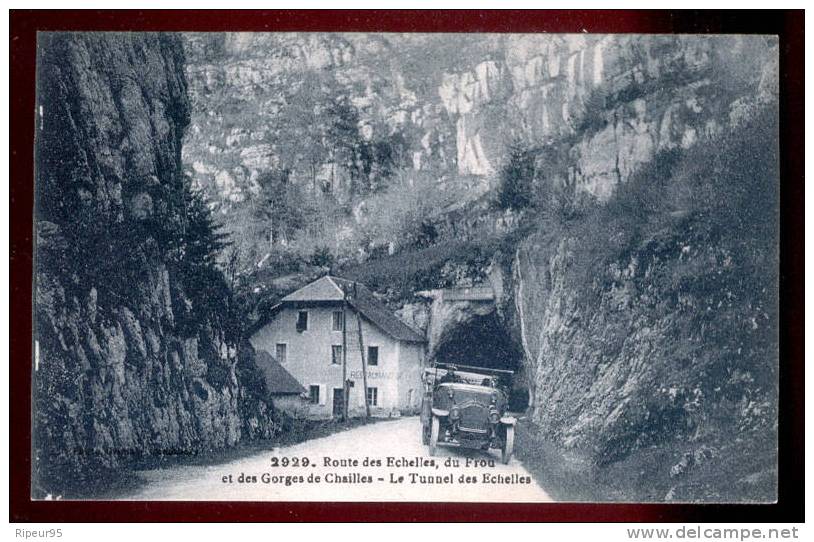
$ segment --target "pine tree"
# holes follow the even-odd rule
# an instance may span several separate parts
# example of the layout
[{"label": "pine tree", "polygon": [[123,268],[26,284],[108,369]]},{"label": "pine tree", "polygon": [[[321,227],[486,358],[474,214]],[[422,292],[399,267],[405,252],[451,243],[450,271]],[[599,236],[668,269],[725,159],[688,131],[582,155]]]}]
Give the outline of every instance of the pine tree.
[{"label": "pine tree", "polygon": [[534,154],[519,143],[514,143],[510,146],[508,159],[500,172],[500,183],[497,196],[500,207],[504,209],[512,209],[517,210],[529,207],[532,203],[533,195],[532,195],[535,172],[535,161]]},{"label": "pine tree", "polygon": [[192,305],[188,311],[180,311],[177,319],[181,331],[191,335],[201,331],[203,324],[208,323],[221,340],[233,345],[238,341],[241,327],[241,316],[231,309],[234,295],[220,267],[219,261],[225,248],[231,244],[228,240],[228,235],[222,232],[220,226],[215,221],[203,195],[190,189],[185,183],[183,197],[182,227],[175,240],[172,262],[176,270],[183,294],[187,296]]}]

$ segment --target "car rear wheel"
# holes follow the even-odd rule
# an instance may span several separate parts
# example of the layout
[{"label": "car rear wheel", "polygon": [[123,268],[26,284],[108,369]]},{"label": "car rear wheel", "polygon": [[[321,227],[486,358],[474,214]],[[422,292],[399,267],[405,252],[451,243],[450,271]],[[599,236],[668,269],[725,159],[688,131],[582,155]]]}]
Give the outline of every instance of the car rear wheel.
[{"label": "car rear wheel", "polygon": [[428,445],[429,449],[429,455],[433,457],[436,453],[436,451],[440,430],[440,419],[436,416],[432,416],[430,436]]},{"label": "car rear wheel", "polygon": [[502,462],[507,465],[510,461],[513,452],[514,442],[514,426],[508,424],[505,429],[505,436],[503,445],[502,450]]}]

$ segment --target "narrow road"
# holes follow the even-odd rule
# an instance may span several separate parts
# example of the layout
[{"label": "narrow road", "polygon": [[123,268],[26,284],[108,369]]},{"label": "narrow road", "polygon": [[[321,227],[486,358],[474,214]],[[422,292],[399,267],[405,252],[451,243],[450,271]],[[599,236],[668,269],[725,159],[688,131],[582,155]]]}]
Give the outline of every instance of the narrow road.
[{"label": "narrow road", "polygon": [[[543,502],[552,500],[515,458],[507,466],[501,463],[497,452],[440,448],[436,457],[430,457],[420,440],[420,422],[418,416],[379,422],[290,446],[260,453],[231,462],[212,466],[184,466],[138,472],[145,484],[136,494],[127,496],[126,500],[301,501],[447,501],[470,502]],[[381,465],[370,465],[376,461],[381,461]]]}]

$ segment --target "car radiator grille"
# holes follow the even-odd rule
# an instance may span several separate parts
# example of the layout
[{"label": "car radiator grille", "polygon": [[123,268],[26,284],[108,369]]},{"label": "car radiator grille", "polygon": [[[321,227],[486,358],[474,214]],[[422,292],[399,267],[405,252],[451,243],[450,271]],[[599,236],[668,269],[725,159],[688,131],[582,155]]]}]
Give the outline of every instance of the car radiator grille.
[{"label": "car radiator grille", "polygon": [[459,427],[461,430],[480,433],[486,433],[489,425],[488,410],[482,406],[478,405],[470,405],[460,409],[460,418]]}]

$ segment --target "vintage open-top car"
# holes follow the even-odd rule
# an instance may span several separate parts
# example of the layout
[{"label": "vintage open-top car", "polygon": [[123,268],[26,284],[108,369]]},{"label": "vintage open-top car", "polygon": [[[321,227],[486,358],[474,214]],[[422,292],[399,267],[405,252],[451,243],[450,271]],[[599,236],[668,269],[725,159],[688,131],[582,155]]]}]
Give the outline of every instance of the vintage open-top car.
[{"label": "vintage open-top car", "polygon": [[425,387],[421,413],[423,443],[428,446],[430,455],[435,455],[437,446],[453,446],[488,450],[493,448],[501,450],[503,464],[509,462],[513,449],[516,418],[507,415],[507,391],[513,372],[507,371],[437,363],[425,369],[423,376]]}]

